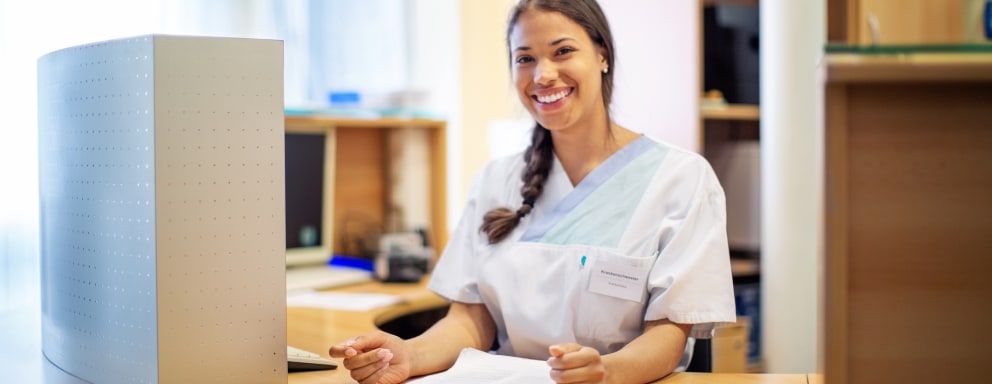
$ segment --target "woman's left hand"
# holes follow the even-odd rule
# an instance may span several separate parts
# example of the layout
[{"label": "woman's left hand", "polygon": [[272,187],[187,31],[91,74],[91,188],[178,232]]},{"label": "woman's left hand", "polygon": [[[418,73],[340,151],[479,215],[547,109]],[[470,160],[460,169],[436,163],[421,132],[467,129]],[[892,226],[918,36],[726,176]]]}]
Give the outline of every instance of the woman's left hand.
[{"label": "woman's left hand", "polygon": [[551,368],[550,376],[557,383],[606,383],[607,371],[600,354],[596,349],[573,343],[567,343],[549,346],[549,351],[552,356],[546,361]]}]

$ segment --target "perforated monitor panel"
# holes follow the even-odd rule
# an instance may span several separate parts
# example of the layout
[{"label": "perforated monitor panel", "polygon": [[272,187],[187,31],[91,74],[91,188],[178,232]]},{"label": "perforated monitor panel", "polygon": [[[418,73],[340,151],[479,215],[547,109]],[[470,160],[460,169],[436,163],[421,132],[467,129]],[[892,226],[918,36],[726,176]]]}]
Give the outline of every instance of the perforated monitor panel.
[{"label": "perforated monitor panel", "polygon": [[126,381],[140,383],[157,382],[156,272],[155,248],[153,82],[152,41],[148,38],[136,38],[70,48],[47,55],[39,61],[39,127],[43,324],[43,351],[50,360],[64,369],[90,381],[101,382]]},{"label": "perforated monitor panel", "polygon": [[57,366],[86,380],[98,382],[277,382],[286,380],[285,335],[282,42],[268,40],[150,36],[99,43],[57,51],[39,59],[39,106],[43,316],[43,352]]},{"label": "perforated monitor panel", "polygon": [[[161,377],[181,382],[272,382],[286,378],[284,141],[282,42],[262,40],[159,37],[155,43],[156,111],[156,140],[158,237],[159,305]],[[204,352],[207,356],[189,355],[190,349]]]}]

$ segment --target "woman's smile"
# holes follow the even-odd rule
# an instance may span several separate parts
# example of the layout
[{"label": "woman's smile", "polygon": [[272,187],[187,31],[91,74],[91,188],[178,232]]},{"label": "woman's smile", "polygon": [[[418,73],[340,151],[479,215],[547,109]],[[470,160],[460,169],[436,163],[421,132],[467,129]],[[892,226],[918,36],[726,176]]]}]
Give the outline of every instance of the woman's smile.
[{"label": "woman's smile", "polygon": [[550,90],[543,90],[531,95],[531,99],[535,102],[537,108],[543,112],[548,112],[556,110],[563,106],[574,91],[574,87],[570,87],[566,88],[557,88]]}]

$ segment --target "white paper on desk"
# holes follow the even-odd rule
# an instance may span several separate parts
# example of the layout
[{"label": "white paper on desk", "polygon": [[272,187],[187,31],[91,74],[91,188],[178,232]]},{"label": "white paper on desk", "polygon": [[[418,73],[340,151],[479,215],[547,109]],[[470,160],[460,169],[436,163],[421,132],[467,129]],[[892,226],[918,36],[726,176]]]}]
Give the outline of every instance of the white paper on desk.
[{"label": "white paper on desk", "polygon": [[424,384],[481,384],[485,383],[526,384],[544,384],[553,383],[550,377],[550,368],[545,361],[498,355],[492,354],[474,349],[467,348],[462,350],[454,366],[446,371],[409,381],[409,383]]},{"label": "white paper on desk", "polygon": [[291,294],[287,296],[287,307],[306,307],[337,310],[354,311],[365,311],[380,307],[397,303],[403,300],[400,296],[382,294],[362,293],[328,292],[305,292]]}]

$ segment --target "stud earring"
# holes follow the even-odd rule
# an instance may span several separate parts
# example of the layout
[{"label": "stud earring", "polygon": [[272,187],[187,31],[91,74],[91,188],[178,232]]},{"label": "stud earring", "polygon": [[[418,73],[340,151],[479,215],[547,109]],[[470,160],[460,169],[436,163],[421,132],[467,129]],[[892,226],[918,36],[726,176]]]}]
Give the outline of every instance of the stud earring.
[{"label": "stud earring", "polygon": [[609,69],[608,70],[608,66],[607,68],[603,68],[602,72],[604,73],[602,74],[607,74]]}]

